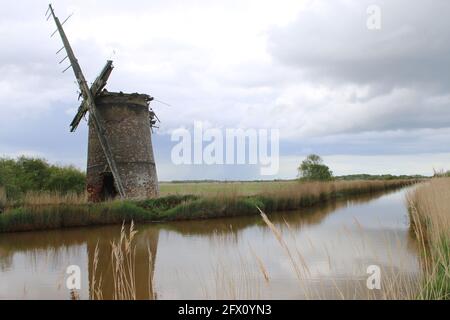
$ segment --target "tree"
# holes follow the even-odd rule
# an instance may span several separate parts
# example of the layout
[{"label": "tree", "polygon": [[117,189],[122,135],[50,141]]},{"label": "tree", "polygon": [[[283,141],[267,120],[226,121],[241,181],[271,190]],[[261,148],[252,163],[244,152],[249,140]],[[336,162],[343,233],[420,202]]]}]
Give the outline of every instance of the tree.
[{"label": "tree", "polygon": [[72,166],[59,167],[54,165],[49,167],[49,177],[44,182],[44,189],[51,191],[57,191],[63,193],[75,192],[79,194],[83,192],[85,188],[85,174],[76,168]]},{"label": "tree", "polygon": [[62,166],[50,165],[46,160],[22,156],[17,159],[0,158],[0,193],[5,193],[7,198],[12,199],[19,199],[29,191],[53,191],[65,194],[70,192],[81,193],[84,191],[85,183],[85,173],[72,166]]},{"label": "tree", "polygon": [[299,176],[301,180],[314,181],[328,181],[333,179],[333,175],[331,170],[323,162],[322,158],[315,154],[310,154],[302,162],[298,168]]}]

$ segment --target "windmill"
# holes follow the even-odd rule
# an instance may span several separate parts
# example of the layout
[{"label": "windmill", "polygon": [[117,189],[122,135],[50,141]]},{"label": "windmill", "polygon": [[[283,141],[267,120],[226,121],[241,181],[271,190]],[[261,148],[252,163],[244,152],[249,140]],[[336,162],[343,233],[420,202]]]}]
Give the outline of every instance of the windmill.
[{"label": "windmill", "polygon": [[85,115],[89,112],[88,164],[87,169],[87,189],[89,201],[99,201],[118,196],[122,198],[149,198],[158,196],[159,192],[157,175],[151,139],[151,129],[155,124],[157,117],[148,104],[154,99],[149,95],[135,93],[131,94],[108,92],[105,88],[108,79],[113,69],[112,61],[108,60],[106,64],[90,88],[87,83],[77,59],[64,32],[63,25],[68,18],[61,23],[50,4],[46,14],[48,21],[52,16],[57,28],[53,35],[58,32],[64,45],[57,53],[65,49],[66,55],[60,62],[60,64],[68,58],[70,64],[63,72],[72,68],[79,87],[82,102],[70,126],[70,131],[74,132]]}]

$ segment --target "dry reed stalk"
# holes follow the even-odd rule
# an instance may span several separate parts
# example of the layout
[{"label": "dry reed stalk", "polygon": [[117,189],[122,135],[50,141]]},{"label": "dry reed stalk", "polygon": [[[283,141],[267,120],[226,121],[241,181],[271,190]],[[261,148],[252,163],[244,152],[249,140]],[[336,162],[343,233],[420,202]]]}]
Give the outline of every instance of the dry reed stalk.
[{"label": "dry reed stalk", "polygon": [[[111,242],[111,259],[113,290],[113,300],[137,300],[137,293],[136,280],[140,281],[144,279],[136,279],[136,252],[135,237],[137,232],[133,220],[127,233],[124,223],[122,225],[119,240]],[[99,248],[97,243],[94,254],[90,287],[90,299],[97,300],[103,300],[103,295],[102,288],[103,284],[102,275],[100,274],[98,283],[96,280],[99,258]],[[156,299],[156,294],[153,283],[153,267],[154,263],[150,246],[147,247],[149,256],[148,261],[149,274],[148,283],[149,286],[148,299]]]},{"label": "dry reed stalk", "polygon": [[[230,266],[228,261],[223,261],[219,260],[213,267],[215,289],[215,293],[212,297],[213,299],[229,299],[233,300],[242,299],[259,299],[261,296],[261,292],[260,281],[257,277],[258,271],[253,268],[254,264],[249,261],[239,253],[238,256],[237,265]],[[208,292],[207,288],[202,289],[206,294],[205,296],[211,297],[211,296]],[[237,269],[232,268],[237,266]]]},{"label": "dry reed stalk", "polygon": [[[333,285],[337,295],[341,299],[359,299],[365,294],[367,294],[367,299],[416,299],[418,290],[417,287],[417,282],[415,278],[393,273],[382,266],[382,274],[390,274],[382,278],[382,283],[383,291],[377,293],[367,290],[366,281],[358,282],[353,288],[341,288],[340,284],[333,278],[329,279]],[[300,267],[309,271],[305,272],[310,275],[309,269],[303,257],[295,244],[298,255],[298,260],[294,259],[290,249],[282,233],[269,219],[265,213],[258,208],[264,221],[272,232],[279,243],[285,252],[296,272],[297,279],[301,282],[306,280],[300,271]],[[307,299],[321,299],[322,295],[317,288],[302,288]],[[285,223],[296,245],[294,233],[289,225],[285,220]],[[331,263],[328,251],[327,252],[330,270],[331,268]],[[353,290],[353,295],[348,294]],[[392,255],[389,258],[394,259]],[[324,281],[319,284],[323,285]]]},{"label": "dry reed stalk", "polygon": [[148,255],[148,288],[149,292],[148,293],[149,299],[154,300],[158,299],[157,298],[156,293],[154,286],[154,280],[153,276],[154,274],[153,269],[154,271],[154,266],[153,255],[152,255],[150,246],[148,243],[147,247]]},{"label": "dry reed stalk", "polygon": [[270,277],[268,272],[263,262],[259,256],[257,255],[249,244],[249,247],[252,254],[255,258],[257,262],[259,268],[264,277],[264,279],[268,284],[270,281]]},{"label": "dry reed stalk", "polygon": [[0,186],[0,213],[3,207],[6,207],[7,203],[7,198],[6,191],[4,187]]},{"label": "dry reed stalk", "polygon": [[114,300],[136,300],[136,289],[135,266],[136,248],[133,244],[134,236],[138,232],[134,230],[134,224],[132,221],[129,231],[127,236],[124,223],[122,226],[119,242],[111,241],[111,260],[113,273],[114,287]]},{"label": "dry reed stalk", "polygon": [[85,204],[87,201],[87,197],[86,193],[79,194],[72,192],[66,193],[68,194],[63,194],[59,192],[45,192],[41,191],[39,192],[31,191],[26,193],[23,200],[23,204],[26,206],[56,205],[65,204]]},{"label": "dry reed stalk", "polygon": [[257,207],[260,213],[260,214],[264,221],[273,233],[283,249],[286,253],[292,265],[297,276],[298,280],[302,280],[302,274],[297,262],[296,261],[293,256],[289,247],[285,241],[280,231],[269,219],[265,213],[258,207]]},{"label": "dry reed stalk", "polygon": [[97,242],[94,253],[94,257],[93,261],[91,278],[90,287],[90,299],[93,300],[103,300],[102,283],[102,275],[99,276],[99,279],[98,284],[96,280],[97,274],[97,270],[99,258],[99,246],[98,242]]}]

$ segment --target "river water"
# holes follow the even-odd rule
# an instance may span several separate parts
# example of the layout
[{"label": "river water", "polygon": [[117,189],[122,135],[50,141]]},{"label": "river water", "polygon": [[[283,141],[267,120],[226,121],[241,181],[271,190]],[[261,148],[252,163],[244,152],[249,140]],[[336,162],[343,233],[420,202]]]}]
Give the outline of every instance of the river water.
[{"label": "river water", "polygon": [[[347,299],[398,298],[414,291],[420,272],[420,264],[416,242],[410,231],[405,197],[408,187],[399,191],[362,196],[335,202],[313,208],[269,215],[270,220],[281,234],[281,241],[259,216],[154,224],[137,224],[136,245],[136,298],[145,299],[152,295],[159,299],[206,299],[210,298],[241,299]],[[0,299],[70,299],[72,295],[66,284],[68,266],[74,265],[80,268],[81,288],[76,292],[80,299],[89,299],[93,275],[94,254],[97,243],[100,250],[95,280],[102,280],[102,293],[104,298],[112,298],[113,288],[111,265],[111,241],[117,241],[120,235],[120,226],[105,226],[40,232],[0,234]],[[377,289],[378,278],[382,289]]]}]

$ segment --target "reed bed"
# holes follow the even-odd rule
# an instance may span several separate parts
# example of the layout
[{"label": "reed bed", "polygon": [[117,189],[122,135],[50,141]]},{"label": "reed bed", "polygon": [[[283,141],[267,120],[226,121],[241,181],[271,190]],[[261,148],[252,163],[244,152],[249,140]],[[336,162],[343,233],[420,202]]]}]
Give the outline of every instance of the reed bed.
[{"label": "reed bed", "polygon": [[424,299],[450,299],[450,178],[434,178],[428,183],[419,187],[407,195],[409,207],[411,226],[419,242],[422,255],[422,262],[425,274],[422,287],[419,298]]},{"label": "reed bed", "polygon": [[255,215],[259,213],[256,206],[269,213],[280,211],[286,211],[295,210],[312,206],[329,201],[350,196],[391,190],[403,187],[418,182],[415,180],[391,180],[389,181],[347,181],[292,183],[287,184],[283,186],[277,183],[266,190],[262,191],[256,195],[248,196],[243,195],[237,191],[232,193],[228,192],[215,196],[200,196],[195,200],[185,203],[167,211],[166,214],[170,220],[208,218],[215,217],[223,217],[241,215]]},{"label": "reed bed", "polygon": [[46,206],[57,205],[78,205],[87,203],[87,194],[85,193],[70,192],[48,191],[29,191],[24,194],[20,199],[8,199],[5,188],[0,186],[0,208],[9,209],[20,207]]},{"label": "reed bed", "polygon": [[325,192],[340,191],[349,189],[360,190],[364,191],[369,188],[373,188],[378,189],[383,186],[388,186],[399,182],[406,183],[416,183],[417,179],[397,179],[393,180],[355,180],[345,181],[339,180],[322,182],[294,181],[296,180],[286,181],[270,181],[248,182],[210,182],[188,183],[160,183],[161,196],[174,195],[194,195],[204,197],[217,197],[254,196],[264,194],[274,196],[298,196],[298,194],[306,194],[310,193],[315,194]]},{"label": "reed bed", "polygon": [[21,206],[8,208],[0,215],[0,232],[9,232],[54,229],[59,228],[120,223],[133,221],[138,222],[167,221],[226,217],[258,214],[257,206],[266,212],[286,211],[309,207],[339,198],[357,195],[396,189],[418,182],[414,180],[389,180],[387,181],[353,181],[290,183],[285,184],[278,182],[255,195],[247,195],[236,189],[229,189],[225,192],[213,193],[207,193],[203,195],[170,195],[159,198],[139,201],[127,200],[116,200],[100,203],[86,203],[85,196],[48,194],[30,194]]},{"label": "reed bed", "polygon": [[200,196],[210,196],[214,197],[219,195],[228,194],[228,195],[237,194],[240,196],[249,196],[256,195],[266,190],[275,189],[281,189],[293,185],[299,185],[298,181],[290,180],[292,181],[259,181],[225,182],[202,182],[170,183],[164,182],[160,183],[160,192],[162,196],[171,195],[184,195],[188,194]]},{"label": "reed bed", "polygon": [[54,191],[52,192],[41,192],[31,191],[26,193],[21,203],[22,206],[34,206],[55,205],[68,204],[72,205],[87,204],[87,193],[82,193],[80,194],[75,192],[63,193]]}]

